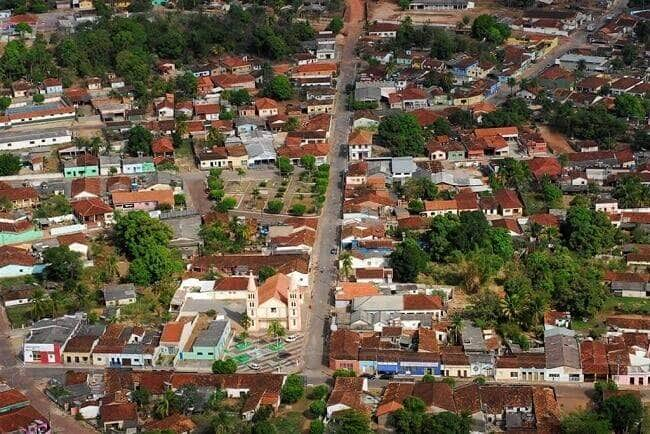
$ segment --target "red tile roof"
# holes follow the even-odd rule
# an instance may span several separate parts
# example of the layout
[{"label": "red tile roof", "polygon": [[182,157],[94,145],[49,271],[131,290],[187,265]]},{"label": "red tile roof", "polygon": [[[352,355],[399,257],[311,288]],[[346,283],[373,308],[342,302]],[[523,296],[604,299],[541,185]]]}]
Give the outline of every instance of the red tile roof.
[{"label": "red tile roof", "polygon": [[88,217],[102,215],[109,213],[113,211],[113,209],[99,198],[89,198],[75,201],[71,203],[73,209],[75,214],[81,217]]},{"label": "red tile roof", "polygon": [[3,267],[7,265],[14,265],[33,266],[36,262],[35,258],[26,251],[12,246],[0,246],[0,267]]},{"label": "red tile roof", "polygon": [[442,300],[439,296],[435,295],[415,294],[408,294],[403,296],[403,310],[439,310],[443,308],[443,304]]},{"label": "red tile roof", "polygon": [[136,421],[138,420],[136,403],[113,403],[106,405],[102,405],[100,408],[100,416],[103,423],[107,423],[125,421]]},{"label": "red tile roof", "polygon": [[169,153],[173,153],[174,149],[172,141],[169,137],[165,136],[160,137],[153,141],[152,146],[152,151],[154,154]]},{"label": "red tile roof", "polygon": [[71,196],[74,197],[82,193],[88,193],[92,194],[96,196],[100,196],[101,192],[101,181],[99,177],[85,177],[81,178],[77,178],[72,180],[71,185]]}]

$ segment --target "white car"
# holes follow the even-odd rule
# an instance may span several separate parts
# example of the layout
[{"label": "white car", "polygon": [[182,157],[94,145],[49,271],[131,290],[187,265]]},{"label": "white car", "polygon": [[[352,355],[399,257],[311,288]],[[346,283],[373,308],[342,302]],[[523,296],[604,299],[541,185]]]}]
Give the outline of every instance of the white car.
[{"label": "white car", "polygon": [[261,368],[261,366],[255,363],[251,363],[247,366],[252,370],[260,370]]},{"label": "white car", "polygon": [[298,337],[297,335],[289,335],[284,338],[285,342],[290,343],[295,341],[299,338]]}]

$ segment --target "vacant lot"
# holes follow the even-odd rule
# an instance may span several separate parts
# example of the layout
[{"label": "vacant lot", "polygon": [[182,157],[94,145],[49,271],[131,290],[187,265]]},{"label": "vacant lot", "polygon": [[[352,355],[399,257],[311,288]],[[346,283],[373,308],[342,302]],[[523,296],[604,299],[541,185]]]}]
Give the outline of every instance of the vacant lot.
[{"label": "vacant lot", "polygon": [[562,134],[552,130],[546,126],[542,126],[538,129],[540,133],[553,153],[557,154],[561,154],[574,152],[570,145]]}]

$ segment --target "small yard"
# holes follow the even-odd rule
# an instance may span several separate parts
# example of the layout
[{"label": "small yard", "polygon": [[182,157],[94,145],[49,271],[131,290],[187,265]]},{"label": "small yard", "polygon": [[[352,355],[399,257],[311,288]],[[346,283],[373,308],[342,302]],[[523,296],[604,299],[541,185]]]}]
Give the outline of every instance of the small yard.
[{"label": "small yard", "polygon": [[22,305],[6,308],[7,316],[12,328],[21,328],[28,325],[32,324],[31,313],[31,305]]}]

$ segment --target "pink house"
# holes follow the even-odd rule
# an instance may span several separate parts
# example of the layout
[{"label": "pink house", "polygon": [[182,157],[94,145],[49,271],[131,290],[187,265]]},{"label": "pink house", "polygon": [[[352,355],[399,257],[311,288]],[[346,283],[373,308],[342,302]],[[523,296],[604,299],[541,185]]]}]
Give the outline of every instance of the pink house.
[{"label": "pink house", "polygon": [[174,203],[174,199],[172,190],[164,190],[144,191],[129,192],[123,191],[116,191],[112,193],[112,199],[115,210],[120,210],[129,211],[136,210],[149,211],[159,209],[163,206],[173,207]]}]

